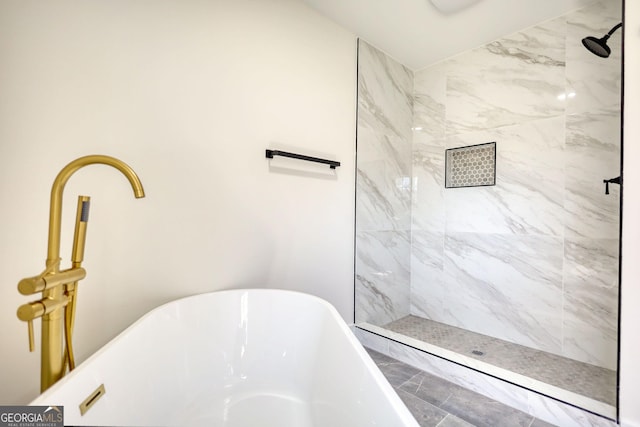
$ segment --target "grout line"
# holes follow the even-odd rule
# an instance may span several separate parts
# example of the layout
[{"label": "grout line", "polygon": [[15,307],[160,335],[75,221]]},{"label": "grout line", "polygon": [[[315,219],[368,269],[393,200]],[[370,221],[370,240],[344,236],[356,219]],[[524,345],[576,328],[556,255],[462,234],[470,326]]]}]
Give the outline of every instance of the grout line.
[{"label": "grout line", "polygon": [[[398,387],[399,388],[410,382],[417,376],[421,374],[421,372],[418,372],[405,381],[401,383]],[[419,389],[416,389],[412,394],[414,394]],[[405,391],[407,391],[406,389]]]},{"label": "grout line", "polygon": [[[423,374],[422,377],[417,387],[415,392],[417,393],[420,389],[421,388],[424,381],[425,381],[425,377]],[[419,375],[418,373],[417,375]]]},{"label": "grout line", "polygon": [[442,401],[443,402],[439,405],[439,409],[440,407],[442,410],[442,406],[446,403],[447,403],[449,399],[453,396],[453,393],[449,393],[449,394],[446,399]]},{"label": "grout line", "polygon": [[444,418],[437,423],[435,427],[441,426],[445,419],[449,417],[452,414],[448,413],[443,417]]}]

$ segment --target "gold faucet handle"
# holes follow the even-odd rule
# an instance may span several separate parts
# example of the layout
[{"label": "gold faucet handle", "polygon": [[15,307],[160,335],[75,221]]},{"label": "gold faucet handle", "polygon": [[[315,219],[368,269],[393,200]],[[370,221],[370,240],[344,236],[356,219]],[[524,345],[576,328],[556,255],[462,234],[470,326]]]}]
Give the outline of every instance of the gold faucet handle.
[{"label": "gold faucet handle", "polygon": [[29,320],[27,321],[28,327],[29,347],[29,352],[34,352],[35,348],[34,333],[33,320]]},{"label": "gold faucet handle", "polygon": [[23,279],[18,283],[18,289],[21,294],[28,295],[43,291],[63,284],[79,281],[86,277],[86,270],[81,267],[77,267],[51,274],[36,276]]},{"label": "gold faucet handle", "polygon": [[28,323],[29,345],[30,351],[34,351],[35,346],[34,341],[33,320],[37,318],[45,315],[60,307],[64,307],[69,303],[69,299],[66,297],[62,299],[55,299],[45,298],[27,303],[20,306],[17,311],[17,316],[19,319]]},{"label": "gold faucet handle", "polygon": [[36,318],[43,316],[46,312],[46,307],[43,300],[38,300],[27,303],[20,306],[17,311],[17,317],[21,320],[29,322]]},{"label": "gold faucet handle", "polygon": [[32,352],[35,350],[34,335],[33,319],[40,317],[46,313],[46,307],[44,303],[40,301],[35,301],[23,305],[18,308],[17,315],[19,319],[27,322],[28,329],[29,343],[29,351]]}]

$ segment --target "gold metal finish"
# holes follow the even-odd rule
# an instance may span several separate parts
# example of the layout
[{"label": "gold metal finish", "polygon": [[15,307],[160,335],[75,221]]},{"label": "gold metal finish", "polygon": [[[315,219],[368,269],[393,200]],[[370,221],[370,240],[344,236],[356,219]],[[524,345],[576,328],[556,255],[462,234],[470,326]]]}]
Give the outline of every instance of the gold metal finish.
[{"label": "gold metal finish", "polygon": [[106,393],[105,387],[103,383],[98,388],[91,393],[79,406],[80,412],[82,416]]},{"label": "gold metal finish", "polygon": [[79,196],[78,201],[74,237],[72,256],[71,260],[73,268],[81,267],[80,266],[84,258],[84,251],[86,239],[86,231],[87,227],[90,198],[89,196]]},{"label": "gold metal finish", "polygon": [[46,308],[43,301],[36,301],[21,305],[18,309],[17,313],[17,317],[21,320],[26,321],[31,321],[35,319],[44,315]]},{"label": "gold metal finish", "polygon": [[49,289],[72,281],[76,282],[82,279],[86,276],[86,270],[82,268],[73,268],[67,270],[61,271],[54,275],[38,276],[22,279],[18,284],[18,289],[21,294],[25,295],[29,295]]},{"label": "gold metal finish", "polygon": [[58,299],[56,300],[48,298],[43,298],[43,299],[24,304],[18,308],[17,315],[20,320],[29,321],[53,312],[59,308],[66,306],[68,302],[66,299]]},{"label": "gold metal finish", "polygon": [[[144,191],[141,183],[134,171],[125,163],[115,158],[101,155],[92,155],[79,158],[66,165],[55,178],[51,191],[48,243],[48,250],[45,269],[40,275],[21,280],[18,286],[20,293],[27,295],[42,291],[42,299],[22,305],[18,310],[18,318],[29,323],[30,349],[33,345],[33,331],[32,320],[42,317],[41,358],[41,391],[46,390],[64,375],[66,362],[73,368],[73,355],[71,342],[74,320],[77,282],[86,276],[86,271],[80,266],[84,256],[84,245],[86,233],[86,217],[79,209],[88,208],[88,196],[80,196],[78,204],[79,211],[77,215],[72,258],[72,268],[60,271],[60,241],[63,191],[67,180],[80,168],[93,164],[102,164],[111,166],[120,171],[129,180],[136,198],[144,197]],[[63,350],[63,328],[65,332],[65,346]]]},{"label": "gold metal finish", "polygon": [[32,352],[35,350],[34,331],[33,324],[33,320],[27,320],[28,324],[28,328],[29,346],[29,351]]},{"label": "gold metal finish", "polygon": [[[86,239],[86,232],[88,220],[90,197],[86,196],[79,196],[78,201],[72,255],[72,269],[81,269],[81,264],[84,258],[84,251]],[[65,294],[70,302],[65,308],[65,317],[64,321],[65,331],[65,359],[71,372],[75,367],[75,363],[72,338],[75,316],[75,307],[77,295],[77,281],[65,284]]]}]

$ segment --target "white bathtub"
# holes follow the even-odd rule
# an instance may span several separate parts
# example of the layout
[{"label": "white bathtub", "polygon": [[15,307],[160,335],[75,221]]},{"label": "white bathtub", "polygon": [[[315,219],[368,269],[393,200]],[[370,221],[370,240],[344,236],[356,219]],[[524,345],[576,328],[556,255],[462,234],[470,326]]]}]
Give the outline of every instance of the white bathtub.
[{"label": "white bathtub", "polygon": [[[164,305],[148,313],[30,404],[64,406],[65,425],[154,426],[304,427],[308,426],[345,427],[370,426],[397,427],[418,425],[334,308],[327,302],[309,295],[289,291],[257,289],[215,292],[181,299]],[[84,415],[80,414],[79,405],[103,383],[105,392]]]}]

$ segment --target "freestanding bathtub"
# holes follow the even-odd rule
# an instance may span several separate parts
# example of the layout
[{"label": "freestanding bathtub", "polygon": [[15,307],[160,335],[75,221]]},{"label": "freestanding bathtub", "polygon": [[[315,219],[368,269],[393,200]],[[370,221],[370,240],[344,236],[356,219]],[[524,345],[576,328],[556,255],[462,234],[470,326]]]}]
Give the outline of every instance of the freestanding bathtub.
[{"label": "freestanding bathtub", "polygon": [[[416,422],[334,308],[327,302],[306,294],[280,290],[252,289],[214,292],[173,301],[149,312],[31,403],[32,405],[63,406],[65,425],[156,426],[297,427],[418,426]],[[79,405],[88,400],[90,408],[81,416]]]}]

